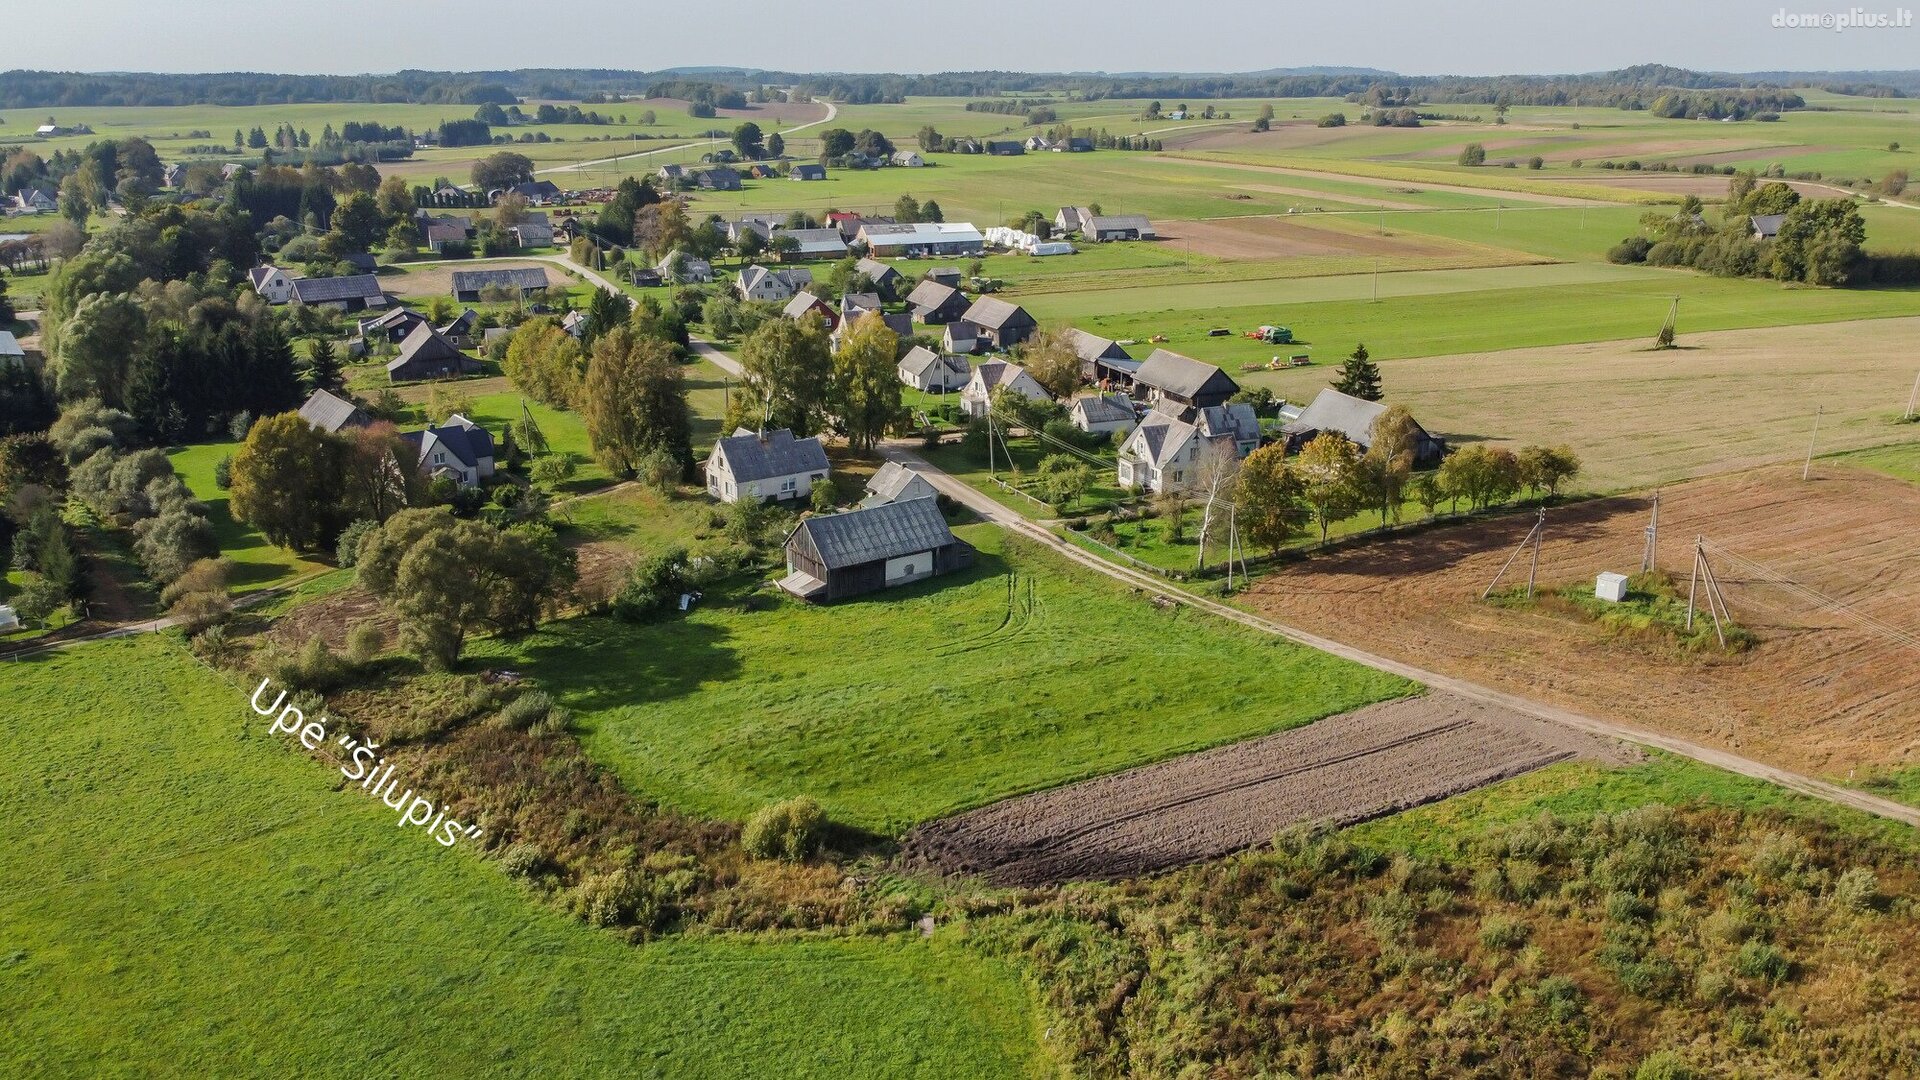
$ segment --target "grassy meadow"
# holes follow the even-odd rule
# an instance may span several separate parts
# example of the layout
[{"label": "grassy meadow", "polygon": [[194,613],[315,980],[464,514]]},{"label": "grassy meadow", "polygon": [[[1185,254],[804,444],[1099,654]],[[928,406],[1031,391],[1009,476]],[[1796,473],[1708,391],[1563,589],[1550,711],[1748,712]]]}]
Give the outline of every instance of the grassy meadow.
[{"label": "grassy meadow", "polygon": [[99,644],[8,666],[9,797],[0,803],[0,979],[10,1006],[0,1024],[0,1073],[98,1075],[158,1067],[204,1075],[263,1072],[327,1076],[531,1074],[684,1077],[764,1077],[769,1061],[793,1077],[1022,1077],[1038,1069],[1028,996],[1006,970],[935,939],[799,940],[755,937],[680,939],[634,947],[535,904],[493,864],[394,826],[392,813],[265,729],[238,686],[206,669],[166,636]]},{"label": "grassy meadow", "polygon": [[474,661],[521,670],[574,712],[587,750],[645,796],[698,814],[737,819],[772,801],[804,793],[818,798],[835,821],[895,834],[916,822],[1017,794],[1303,723],[1413,689],[1397,679],[1178,609],[1161,611],[1109,582],[984,526],[967,526],[960,533],[979,550],[972,570],[825,609],[779,600],[765,610],[745,610],[738,598],[713,596],[687,617],[639,627],[596,618],[554,623],[520,640],[476,642]]}]

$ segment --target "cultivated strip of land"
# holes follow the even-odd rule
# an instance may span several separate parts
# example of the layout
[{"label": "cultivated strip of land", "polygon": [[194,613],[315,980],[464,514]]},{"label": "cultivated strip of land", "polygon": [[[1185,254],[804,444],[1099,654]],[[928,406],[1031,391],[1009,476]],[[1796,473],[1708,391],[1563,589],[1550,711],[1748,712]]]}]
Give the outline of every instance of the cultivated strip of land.
[{"label": "cultivated strip of land", "polygon": [[905,836],[905,860],[949,874],[981,877],[996,885],[1035,886],[1079,879],[1114,879],[1144,875],[1238,851],[1270,840],[1276,831],[1301,822],[1327,822],[1343,826],[1407,809],[1574,757],[1624,764],[1639,756],[1621,745],[1551,725],[1506,708],[1449,694],[1431,694],[1372,705],[1307,726],[1007,801],[920,826]]}]

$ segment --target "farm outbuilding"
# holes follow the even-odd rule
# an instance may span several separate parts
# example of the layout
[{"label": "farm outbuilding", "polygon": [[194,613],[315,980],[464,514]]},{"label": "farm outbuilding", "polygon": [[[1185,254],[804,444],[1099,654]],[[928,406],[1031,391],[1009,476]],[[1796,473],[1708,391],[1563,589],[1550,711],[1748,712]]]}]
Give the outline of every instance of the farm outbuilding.
[{"label": "farm outbuilding", "polygon": [[915,582],[971,566],[973,550],[952,533],[935,499],[919,498],[881,503],[841,513],[808,517],[789,535],[786,545],[788,574],[779,582],[781,588],[800,599],[818,602],[838,600]]},{"label": "farm outbuilding", "polygon": [[[1329,388],[1322,390],[1299,416],[1282,427],[1281,432],[1289,452],[1295,452],[1320,434],[1329,432],[1340,434],[1364,451],[1371,446],[1373,422],[1388,409],[1385,403],[1363,400]],[[1446,441],[1430,434],[1415,422],[1414,463],[1419,469],[1438,464],[1446,454]]]},{"label": "farm outbuilding", "polygon": [[545,269],[538,267],[524,267],[511,269],[457,270],[452,273],[451,283],[454,299],[463,303],[480,303],[482,290],[497,288],[515,292],[522,297],[548,287],[549,283]]},{"label": "farm outbuilding", "polygon": [[1002,350],[1010,349],[1023,341],[1038,329],[1036,320],[1020,306],[992,296],[979,296],[964,314],[963,320],[977,328],[977,340],[990,348]]},{"label": "farm outbuilding", "polygon": [[378,278],[371,274],[326,278],[299,278],[291,281],[290,301],[296,304],[350,312],[364,310],[370,307],[385,308],[389,303]]},{"label": "farm outbuilding", "polygon": [[931,325],[944,325],[964,316],[970,305],[966,297],[957,289],[930,279],[919,282],[906,298],[914,317],[919,321]]},{"label": "farm outbuilding", "polygon": [[898,373],[903,383],[920,391],[932,393],[947,393],[961,391],[971,378],[971,364],[963,357],[934,351],[923,346],[913,346],[898,363]]},{"label": "farm outbuilding", "polygon": [[402,343],[397,357],[385,367],[390,381],[397,383],[478,373],[483,368],[480,362],[467,356],[429,325],[423,322],[418,324]]},{"label": "farm outbuilding", "polygon": [[1181,408],[1201,408],[1224,404],[1240,390],[1238,384],[1220,368],[1164,349],[1156,349],[1133,374],[1135,393],[1151,404],[1170,402]]}]

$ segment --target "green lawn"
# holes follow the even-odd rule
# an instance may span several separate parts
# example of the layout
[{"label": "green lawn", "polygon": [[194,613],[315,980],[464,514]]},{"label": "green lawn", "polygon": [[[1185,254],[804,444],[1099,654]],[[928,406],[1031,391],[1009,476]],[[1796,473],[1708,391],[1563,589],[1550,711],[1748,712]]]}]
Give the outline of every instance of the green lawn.
[{"label": "green lawn", "polygon": [[535,679],[576,713],[586,746],[644,797],[706,815],[740,819],[767,802],[803,793],[817,797],[835,820],[883,832],[1012,795],[1293,726],[1412,690],[1398,679],[1181,609],[1161,610],[1100,577],[985,526],[970,526],[960,534],[981,550],[973,570],[852,602],[817,608],[788,601],[758,612],[716,595],[689,616],[645,627],[592,618],[557,623],[514,643],[488,639],[471,647],[475,662],[510,667]]},{"label": "green lawn", "polygon": [[[1134,495],[1118,486],[1116,465],[1089,466],[1094,469],[1093,483],[1075,504],[1051,509],[1034,494],[1011,493],[992,478],[1025,491],[1031,487],[1039,462],[1057,451],[1042,447],[1032,438],[1009,438],[1004,449],[1012,452],[1013,472],[999,443],[995,442],[993,470],[984,458],[977,458],[957,444],[946,444],[934,449],[916,449],[928,462],[1028,517],[1077,516],[1101,512]],[[1091,451],[1092,456],[1112,463],[1113,450]]]},{"label": "green lawn", "polygon": [[8,668],[9,749],[0,804],[0,1032],[0,1072],[9,1075],[306,1075],[767,1077],[1027,1076],[1037,1072],[1030,1001],[1009,973],[935,937],[844,940],[710,938],[631,946],[539,907],[490,862],[394,826],[392,813],[264,729],[242,690],[203,667],[163,635],[74,649]]},{"label": "green lawn", "polygon": [[230,583],[234,593],[246,593],[284,583],[287,579],[326,569],[327,565],[274,545],[252,526],[234,519],[230,512],[228,494],[217,487],[213,475],[218,462],[239,450],[239,442],[223,442],[177,448],[168,453],[172,464],[197,499],[207,504],[209,519],[223,554],[235,563]]},{"label": "green lawn", "polygon": [[1911,429],[1914,438],[1905,443],[1835,455],[1830,460],[1882,472],[1915,483],[1920,483],[1920,424]]}]

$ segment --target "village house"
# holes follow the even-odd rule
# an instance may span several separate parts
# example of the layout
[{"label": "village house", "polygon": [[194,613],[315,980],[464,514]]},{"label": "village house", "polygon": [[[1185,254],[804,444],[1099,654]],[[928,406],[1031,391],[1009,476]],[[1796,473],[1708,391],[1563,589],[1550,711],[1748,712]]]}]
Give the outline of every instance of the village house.
[{"label": "village house", "polygon": [[1053,141],[1041,135],[1034,135],[1026,139],[1023,145],[1025,150],[1033,152],[1043,152],[1051,150],[1054,145]]},{"label": "village house", "polygon": [[1749,219],[1750,231],[1753,238],[1757,240],[1764,240],[1776,238],[1786,216],[1782,214],[1770,214],[1768,215],[1750,215]]},{"label": "village house", "polygon": [[1070,421],[1078,430],[1092,434],[1107,434],[1130,431],[1137,421],[1132,401],[1123,393],[1097,393],[1078,396],[1071,402],[1068,412]]},{"label": "village house", "polygon": [[808,497],[813,483],[828,477],[831,468],[819,437],[796,438],[789,429],[755,432],[743,428],[717,441],[705,464],[708,495],[726,504],[742,500],[783,501]]},{"label": "village house", "polygon": [[387,307],[389,302],[377,277],[369,274],[327,278],[300,278],[292,280],[290,298],[291,303],[348,312]]},{"label": "village house", "polygon": [[1203,437],[1198,427],[1158,410],[1149,410],[1119,450],[1116,474],[1120,487],[1153,493],[1184,492],[1194,489],[1203,479],[1203,454],[1208,453],[1210,441],[1213,453],[1228,454],[1232,452],[1228,440],[1211,441]]},{"label": "village house", "polygon": [[508,195],[517,195],[526,200],[528,204],[536,206],[546,205],[561,201],[562,190],[550,180],[539,180],[517,184],[502,190],[491,193],[490,201],[496,202]]},{"label": "village house", "polygon": [[533,247],[552,246],[554,242],[554,228],[544,214],[539,216],[531,215],[525,220],[511,227],[511,231],[521,247]]},{"label": "village house", "polygon": [[678,164],[667,164],[661,166],[657,171],[657,176],[671,187],[688,176],[685,166]]},{"label": "village house", "polygon": [[375,318],[358,320],[357,327],[360,338],[366,342],[379,341],[396,345],[404,341],[416,327],[428,323],[425,316],[408,308],[396,306],[387,312]]},{"label": "village house", "polygon": [[802,267],[784,267],[772,269],[757,265],[751,265],[741,271],[734,284],[735,290],[742,300],[764,302],[785,302],[812,283],[812,271]]},{"label": "village house", "polygon": [[1017,345],[1037,331],[1037,321],[1020,306],[995,297],[983,295],[975,299],[962,318],[977,328],[978,343],[988,348],[1005,351]]},{"label": "village house", "polygon": [[468,308],[444,326],[437,328],[438,332],[458,348],[463,350],[471,347],[473,337],[478,325],[479,314],[471,308]]},{"label": "village house", "polygon": [[1100,242],[1155,239],[1155,232],[1148,218],[1143,215],[1094,215],[1089,219],[1082,220],[1080,231],[1086,241]]},{"label": "village house", "polygon": [[895,151],[891,158],[891,164],[897,167],[919,168],[925,166],[925,161],[918,152],[910,149],[900,149]]},{"label": "village house", "polygon": [[856,261],[855,272],[866,277],[873,282],[881,296],[893,300],[897,295],[897,290],[904,277],[891,266],[872,257],[863,257]]},{"label": "village house", "polygon": [[1224,404],[1240,390],[1238,384],[1219,368],[1163,349],[1156,349],[1133,375],[1135,396],[1156,407],[1163,401],[1172,403],[1169,412]]},{"label": "village house", "polygon": [[738,171],[726,165],[718,165],[713,167],[701,170],[694,176],[699,188],[704,191],[742,191],[742,177]]},{"label": "village house", "polygon": [[789,238],[795,243],[792,250],[778,253],[781,261],[844,258],[848,253],[848,245],[835,228],[783,230],[779,235]]},{"label": "village house", "polygon": [[962,318],[945,323],[942,333],[942,347],[945,352],[960,355],[972,355],[977,352],[979,347],[978,327]]},{"label": "village house", "polygon": [[1051,148],[1052,152],[1078,153],[1091,152],[1095,150],[1095,145],[1092,139],[1084,137],[1073,137],[1056,142]]},{"label": "village house", "polygon": [[394,383],[408,382],[478,373],[482,368],[480,362],[465,355],[444,337],[424,322],[418,324],[401,344],[398,356],[386,366],[388,377]]},{"label": "village house", "polygon": [[801,163],[793,166],[789,174],[790,179],[798,181],[824,181],[827,177],[827,171],[824,165],[816,163]]},{"label": "village house", "polygon": [[928,393],[945,394],[962,390],[971,378],[971,366],[963,357],[936,352],[923,346],[915,346],[902,357],[898,365],[898,373],[903,383],[910,387]]},{"label": "village house", "polygon": [[588,322],[588,318],[585,312],[574,310],[562,317],[560,325],[561,329],[577,340],[583,340]]},{"label": "village house", "polygon": [[[1341,435],[1364,452],[1371,447],[1373,423],[1388,408],[1384,403],[1363,400],[1329,388],[1322,390],[1308,406],[1280,429],[1289,453],[1296,452],[1319,434],[1330,432]],[[1425,468],[1437,464],[1446,456],[1446,441],[1430,434],[1416,422],[1413,451],[1415,468]]]},{"label": "village house", "polygon": [[876,504],[836,514],[811,516],[803,520],[789,536],[786,546],[788,574],[778,583],[782,589],[805,601],[833,601],[899,586],[971,566],[973,550],[953,535],[935,499],[920,498]]},{"label": "village house", "polygon": [[962,411],[970,418],[985,418],[992,410],[992,401],[995,394],[1004,391],[1018,393],[1032,400],[1049,401],[1053,398],[1024,368],[1005,360],[988,360],[975,367],[961,394]]},{"label": "village house", "polygon": [[840,316],[829,337],[836,350],[846,335],[852,330],[860,318],[867,315],[877,315],[888,329],[894,332],[898,341],[897,351],[904,352],[906,347],[906,339],[912,335],[911,317],[904,313],[895,314],[886,312],[879,307],[873,294],[853,294],[853,303],[849,304],[848,298],[843,297]]},{"label": "village house", "polygon": [[1018,140],[989,140],[983,144],[983,152],[992,156],[1018,156],[1025,153],[1025,146]]},{"label": "village house", "polygon": [[957,289],[930,279],[919,282],[908,295],[907,302],[915,320],[930,325],[945,325],[963,317],[970,306],[970,301]]},{"label": "village house", "polygon": [[28,359],[26,350],[11,331],[0,330],[0,369],[27,367]]},{"label": "village house", "polygon": [[1062,206],[1057,210],[1053,223],[1054,232],[1062,234],[1080,232],[1085,222],[1091,220],[1094,215],[1090,208],[1075,206]]},{"label": "village house", "polygon": [[522,299],[549,286],[546,271],[539,266],[509,269],[457,270],[452,273],[452,293],[455,300],[464,303],[480,302],[484,290],[501,289],[516,293]]},{"label": "village house", "polygon": [[858,241],[865,244],[869,254],[874,257],[917,258],[945,256],[978,256],[984,252],[985,241],[982,233],[969,223],[877,223],[869,219],[862,224],[857,235]]},{"label": "village house", "polygon": [[679,248],[667,254],[654,268],[661,282],[679,284],[701,284],[710,283],[714,276],[713,268],[708,260],[689,254]]},{"label": "village house", "polygon": [[1074,328],[1067,332],[1080,359],[1082,378],[1090,382],[1112,384],[1117,382],[1130,385],[1134,373],[1141,366],[1117,342]]},{"label": "village house", "polygon": [[451,478],[462,488],[477,487],[495,474],[494,445],[490,432],[462,415],[454,412],[444,424],[416,432],[402,433],[402,437],[419,448],[418,465],[430,478]]},{"label": "village house", "polygon": [[935,499],[938,493],[929,481],[917,472],[895,461],[887,461],[875,472],[866,485],[867,493],[861,505],[868,506],[919,499]]},{"label": "village house", "polygon": [[284,304],[291,300],[293,293],[293,278],[277,267],[269,265],[252,268],[248,274],[249,282],[257,294],[270,303],[276,305]]},{"label": "village house", "polygon": [[13,199],[11,208],[14,212],[24,214],[46,214],[58,212],[57,196],[48,190],[37,188],[24,188],[17,192]]},{"label": "village house", "polygon": [[794,294],[781,313],[787,318],[797,321],[803,318],[810,312],[818,312],[830,329],[839,326],[839,313],[834,306],[810,292],[804,290]]},{"label": "village house", "polygon": [[355,403],[323,389],[316,389],[298,410],[298,415],[314,428],[329,433],[337,433],[348,428],[366,427],[372,423],[371,417]]},{"label": "village house", "polygon": [[456,224],[445,222],[428,222],[423,231],[423,239],[430,252],[437,254],[443,253],[448,244],[465,244],[469,241],[468,230]]}]

